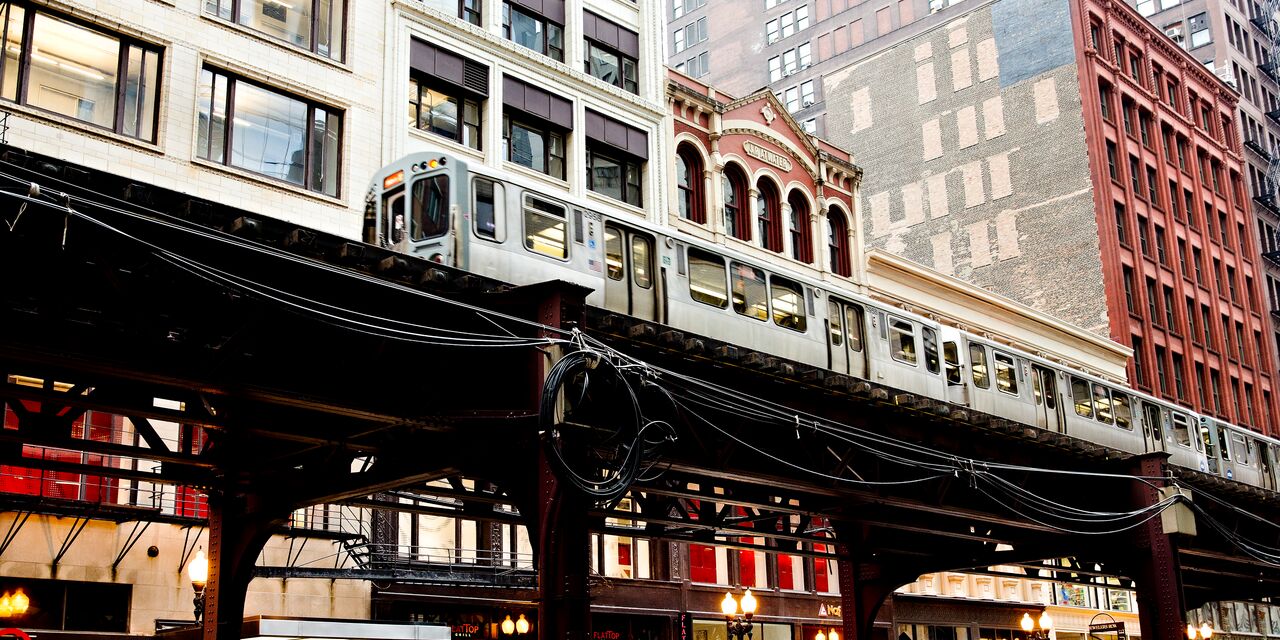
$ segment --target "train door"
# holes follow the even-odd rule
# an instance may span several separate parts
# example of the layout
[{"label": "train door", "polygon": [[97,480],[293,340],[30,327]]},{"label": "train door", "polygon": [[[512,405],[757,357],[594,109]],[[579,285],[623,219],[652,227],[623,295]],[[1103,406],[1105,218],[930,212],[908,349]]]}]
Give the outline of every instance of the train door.
[{"label": "train door", "polygon": [[1032,364],[1032,372],[1033,394],[1036,407],[1036,418],[1038,426],[1049,431],[1062,432],[1062,424],[1059,418],[1058,407],[1058,395],[1056,387],[1056,373],[1048,368]]},{"label": "train door", "polygon": [[1206,471],[1215,474],[1220,474],[1222,471],[1218,457],[1218,448],[1212,427],[1213,423],[1210,419],[1201,416],[1200,425],[1200,440],[1203,444],[1207,463]]},{"label": "train door", "polygon": [[866,368],[865,315],[862,307],[833,298],[828,298],[828,342],[829,356],[832,370],[865,379],[867,375]]},{"label": "train door", "polygon": [[605,227],[605,309],[652,321],[658,318],[658,291],[655,280],[654,256],[655,246],[653,237],[609,222]]},{"label": "train door", "polygon": [[946,392],[946,398],[948,402],[965,405],[969,405],[968,388],[964,381],[963,365],[960,336],[959,332],[950,327],[940,327],[943,341],[942,351]]},{"label": "train door", "polygon": [[1275,491],[1280,487],[1280,467],[1277,466],[1280,461],[1277,456],[1280,451],[1280,447],[1259,441],[1257,445],[1259,453],[1263,478],[1261,483],[1264,488]]},{"label": "train door", "polygon": [[1156,452],[1166,450],[1164,435],[1164,428],[1165,422],[1168,418],[1168,413],[1161,410],[1160,406],[1147,402],[1142,402],[1143,410],[1142,414],[1143,424],[1142,430],[1144,438],[1144,452]]}]

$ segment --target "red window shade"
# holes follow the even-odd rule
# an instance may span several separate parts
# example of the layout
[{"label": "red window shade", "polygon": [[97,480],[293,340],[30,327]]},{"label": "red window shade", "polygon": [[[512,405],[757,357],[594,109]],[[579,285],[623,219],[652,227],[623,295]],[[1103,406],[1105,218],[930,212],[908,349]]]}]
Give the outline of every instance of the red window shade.
[{"label": "red window shade", "polygon": [[690,579],[694,582],[715,584],[717,579],[716,554],[715,547],[704,545],[689,544],[690,562]]},{"label": "red window shade", "polygon": [[778,573],[778,588],[783,589],[797,590],[801,587],[794,582],[796,577],[793,567],[794,557],[787,555],[780,555],[777,557]]}]

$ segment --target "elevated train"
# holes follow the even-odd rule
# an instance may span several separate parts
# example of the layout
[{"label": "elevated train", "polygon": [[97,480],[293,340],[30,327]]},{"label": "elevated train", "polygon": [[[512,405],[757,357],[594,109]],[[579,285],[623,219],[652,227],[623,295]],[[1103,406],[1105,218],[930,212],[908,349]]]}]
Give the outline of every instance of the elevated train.
[{"label": "elevated train", "polygon": [[1280,485],[1280,441],[889,305],[805,276],[788,268],[628,216],[613,216],[595,211],[590,204],[547,194],[534,180],[486,167],[474,167],[450,153],[415,153],[382,169],[372,182],[366,199],[363,240],[519,285],[558,279],[590,287],[589,304],[871,381],[1133,453],[1167,451],[1173,463],[1275,491]]}]

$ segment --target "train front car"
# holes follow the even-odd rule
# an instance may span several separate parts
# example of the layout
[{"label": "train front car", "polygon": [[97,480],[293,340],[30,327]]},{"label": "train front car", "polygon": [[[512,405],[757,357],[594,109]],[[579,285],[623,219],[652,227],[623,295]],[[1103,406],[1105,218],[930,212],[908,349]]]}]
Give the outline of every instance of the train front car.
[{"label": "train front car", "polygon": [[364,241],[411,255],[424,257],[440,264],[467,268],[467,245],[460,240],[459,230],[468,214],[462,209],[468,200],[461,194],[466,185],[467,164],[448,154],[434,153],[414,153],[386,166],[375,175],[366,197],[363,236]]}]

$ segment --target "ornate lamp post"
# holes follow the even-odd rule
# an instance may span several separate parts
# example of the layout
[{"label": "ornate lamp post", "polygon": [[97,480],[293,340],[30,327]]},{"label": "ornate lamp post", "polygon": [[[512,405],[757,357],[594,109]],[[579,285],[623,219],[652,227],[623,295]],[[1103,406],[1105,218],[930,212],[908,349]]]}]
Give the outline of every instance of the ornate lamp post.
[{"label": "ornate lamp post", "polygon": [[744,638],[752,638],[752,631],[753,625],[751,621],[756,609],[757,601],[748,588],[741,599],[741,609],[731,593],[727,593],[721,604],[722,613],[726,616],[726,627],[728,639],[744,640]]},{"label": "ornate lamp post", "polygon": [[1033,620],[1029,613],[1025,613],[1020,622],[1021,629],[1028,634],[1029,640],[1048,640],[1049,634],[1052,629],[1053,622],[1051,617],[1047,612],[1043,612],[1040,616],[1038,622]]},{"label": "ornate lamp post", "polygon": [[188,567],[188,574],[195,593],[193,599],[194,615],[196,624],[200,624],[204,613],[204,590],[206,586],[208,577],[208,561],[202,549],[197,552],[197,556],[192,560]]},{"label": "ornate lamp post", "polygon": [[1210,640],[1214,633],[1213,629],[1208,622],[1203,623],[1198,629],[1194,624],[1189,622],[1186,629],[1188,640]]}]

